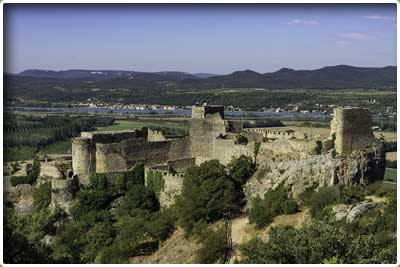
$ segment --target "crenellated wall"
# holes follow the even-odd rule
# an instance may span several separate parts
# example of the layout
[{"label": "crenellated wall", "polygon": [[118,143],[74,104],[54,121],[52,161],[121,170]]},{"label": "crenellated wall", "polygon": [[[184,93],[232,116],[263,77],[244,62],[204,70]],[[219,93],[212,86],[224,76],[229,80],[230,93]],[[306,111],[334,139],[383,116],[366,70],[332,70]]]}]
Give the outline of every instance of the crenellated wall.
[{"label": "crenellated wall", "polygon": [[292,138],[301,139],[308,139],[308,135],[307,134],[295,131],[285,130],[287,131],[280,130],[276,130],[269,128],[246,128],[245,131],[247,135],[251,138],[256,138],[257,134],[259,139],[260,135],[262,138],[275,139],[294,139]]},{"label": "crenellated wall", "polygon": [[149,142],[160,141],[166,141],[167,139],[162,131],[159,131],[148,129],[148,135],[147,139]]},{"label": "crenellated wall", "polygon": [[185,159],[173,160],[161,165],[157,165],[145,168],[145,183],[147,187],[147,179],[149,171],[157,173],[162,176],[163,182],[163,187],[159,193],[159,199],[161,207],[167,207],[171,205],[175,202],[175,197],[180,194],[182,189],[184,176],[185,171],[189,168],[195,165],[195,158],[187,158]]},{"label": "crenellated wall", "polygon": [[219,114],[219,115],[223,120],[224,118],[224,106],[218,105],[204,105],[202,106],[193,106],[192,109],[192,116],[190,116],[194,119],[202,119],[206,117],[208,115]]}]

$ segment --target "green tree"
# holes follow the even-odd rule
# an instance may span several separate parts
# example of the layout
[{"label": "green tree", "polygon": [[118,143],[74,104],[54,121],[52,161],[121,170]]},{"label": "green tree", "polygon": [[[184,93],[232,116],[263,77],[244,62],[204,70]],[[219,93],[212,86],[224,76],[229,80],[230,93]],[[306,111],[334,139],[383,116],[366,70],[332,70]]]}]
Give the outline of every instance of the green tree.
[{"label": "green tree", "polygon": [[155,196],[154,192],[151,191],[143,185],[138,184],[136,185],[132,185],[131,187],[124,197],[121,206],[117,207],[117,212],[120,216],[125,215],[135,216],[138,210],[147,210],[153,212],[159,210],[159,205],[158,201]]},{"label": "green tree", "polygon": [[246,183],[247,180],[254,174],[256,166],[251,157],[246,157],[248,156],[241,155],[240,157],[232,159],[232,160],[227,166],[229,170],[229,174],[235,182],[239,184],[240,186]]},{"label": "green tree", "polygon": [[48,207],[51,201],[51,182],[46,182],[35,188],[33,193],[34,203],[36,210],[40,210],[45,208]]},{"label": "green tree", "polygon": [[239,206],[240,195],[236,192],[234,183],[226,172],[225,167],[216,160],[212,160],[203,163],[199,166],[195,166],[188,169],[185,174],[183,184],[181,196],[177,198],[177,205],[180,223],[187,233],[191,232],[196,223],[203,221],[206,222],[212,222],[221,218],[224,214],[237,211]]}]

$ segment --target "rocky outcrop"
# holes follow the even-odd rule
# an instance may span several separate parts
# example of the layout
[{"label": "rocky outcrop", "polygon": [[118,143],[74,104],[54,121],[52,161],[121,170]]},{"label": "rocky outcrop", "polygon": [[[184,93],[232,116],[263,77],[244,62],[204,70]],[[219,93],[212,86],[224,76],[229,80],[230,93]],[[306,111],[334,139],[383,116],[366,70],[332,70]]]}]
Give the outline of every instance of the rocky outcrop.
[{"label": "rocky outcrop", "polygon": [[28,184],[21,184],[14,187],[13,186],[7,187],[4,192],[5,196],[5,198],[13,204],[16,214],[21,215],[21,216],[28,215],[34,212],[35,211],[33,195],[34,188],[32,185]]},{"label": "rocky outcrop", "polygon": [[347,223],[351,223],[356,219],[358,218],[366,212],[368,211],[382,206],[384,204],[381,202],[361,202],[353,206],[349,205],[341,204],[333,206],[332,209],[332,213],[334,214],[336,222],[337,221],[341,220],[345,218]]},{"label": "rocky outcrop", "polygon": [[310,155],[297,159],[283,159],[276,161],[267,158],[260,162],[260,166],[254,176],[247,182],[245,192],[249,200],[257,195],[264,196],[265,192],[282,184],[288,188],[292,196],[296,197],[310,187],[315,188],[325,186],[330,186],[336,184],[357,184],[366,185],[376,181],[383,179],[385,166],[385,155],[381,146],[375,146],[365,150],[356,150],[346,156],[341,156],[335,157],[334,153],[330,153],[322,155]]},{"label": "rocky outcrop", "polygon": [[360,203],[351,209],[349,213],[348,213],[346,217],[346,221],[350,223],[353,222],[353,221],[364,213],[372,209],[379,207],[383,205],[383,203],[379,202],[362,202],[364,203]]},{"label": "rocky outcrop", "polygon": [[348,214],[351,209],[351,205],[340,204],[332,207],[332,212],[333,212],[335,216],[335,220],[337,221],[342,220],[342,219],[347,217]]}]

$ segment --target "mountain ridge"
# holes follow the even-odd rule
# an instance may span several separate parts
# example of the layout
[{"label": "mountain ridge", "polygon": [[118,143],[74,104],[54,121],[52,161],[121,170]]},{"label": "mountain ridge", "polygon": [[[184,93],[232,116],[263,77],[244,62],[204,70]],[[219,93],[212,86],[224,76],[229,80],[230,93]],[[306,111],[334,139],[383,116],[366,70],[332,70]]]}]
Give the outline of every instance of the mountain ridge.
[{"label": "mountain ridge", "polygon": [[85,82],[91,81],[97,84],[101,88],[128,88],[133,89],[146,87],[150,89],[157,88],[186,90],[187,89],[202,90],[224,88],[264,88],[285,89],[306,88],[310,89],[319,88],[333,89],[360,88],[364,88],[368,89],[397,86],[396,82],[397,70],[397,66],[373,67],[358,67],[347,65],[336,65],[334,66],[328,66],[312,70],[296,70],[288,68],[282,68],[274,72],[259,73],[252,70],[240,70],[224,75],[218,75],[203,73],[192,74],[187,72],[175,71],[145,72],[118,70],[94,70],[74,69],[62,71],[58,71],[34,69],[28,69],[14,75],[5,75],[5,77],[32,79],[40,83],[40,78],[48,83],[50,79],[63,79],[68,81]]}]

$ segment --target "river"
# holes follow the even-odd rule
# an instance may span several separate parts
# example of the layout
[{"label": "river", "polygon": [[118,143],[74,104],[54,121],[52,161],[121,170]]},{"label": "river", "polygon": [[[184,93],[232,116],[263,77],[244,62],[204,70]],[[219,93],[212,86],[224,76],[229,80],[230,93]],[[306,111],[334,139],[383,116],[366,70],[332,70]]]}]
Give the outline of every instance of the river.
[{"label": "river", "polygon": [[[34,111],[58,111],[74,113],[102,113],[131,114],[145,114],[156,113],[162,115],[168,114],[172,114],[184,116],[191,116],[191,110],[187,109],[166,110],[162,109],[148,109],[144,110],[126,109],[97,108],[81,107],[15,107],[8,106],[3,108],[6,110],[11,110]],[[290,118],[303,117],[323,119],[328,118],[332,118],[332,116],[328,114],[314,113],[302,113],[280,112],[270,112],[248,111],[225,111],[225,116],[238,117],[254,116],[261,117],[281,117]]]}]

